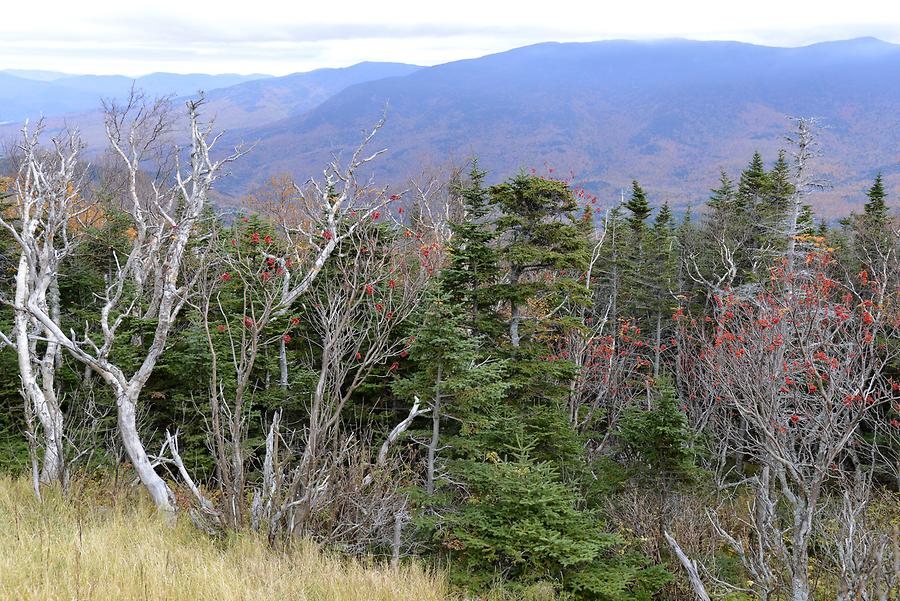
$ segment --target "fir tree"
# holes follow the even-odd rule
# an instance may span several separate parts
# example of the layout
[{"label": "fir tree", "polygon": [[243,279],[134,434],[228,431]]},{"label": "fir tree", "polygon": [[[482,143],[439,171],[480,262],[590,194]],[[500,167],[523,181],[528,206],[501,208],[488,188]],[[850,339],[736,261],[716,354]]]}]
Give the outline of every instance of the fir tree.
[{"label": "fir tree", "polygon": [[470,172],[468,185],[458,187],[455,191],[462,199],[464,214],[461,220],[451,224],[452,244],[449,250],[449,262],[441,277],[441,288],[448,293],[452,301],[461,305],[469,316],[467,325],[477,332],[493,335],[497,334],[498,321],[492,311],[490,299],[486,299],[486,288],[497,278],[498,269],[496,252],[492,245],[494,234],[486,220],[491,207],[488,191],[483,187],[485,172],[479,169],[476,159]]},{"label": "fir tree", "polygon": [[496,221],[497,235],[499,242],[498,254],[508,266],[509,276],[507,282],[494,286],[495,297],[507,303],[510,309],[509,340],[513,347],[519,347],[523,337],[520,327],[523,320],[523,309],[528,302],[540,298],[558,299],[575,290],[575,280],[570,277],[558,277],[553,280],[536,276],[547,270],[561,271],[570,270],[582,272],[587,265],[588,255],[586,240],[574,214],[577,204],[566,183],[528,175],[521,174],[490,189],[491,201],[500,213]]},{"label": "fir tree", "polygon": [[747,167],[741,174],[738,187],[737,198],[742,207],[751,208],[756,206],[765,192],[768,186],[768,179],[761,154],[756,151]]},{"label": "fir tree", "polygon": [[394,383],[394,394],[408,398],[416,396],[431,406],[431,421],[430,442],[427,447],[426,494],[434,495],[436,484],[437,453],[441,443],[441,424],[447,414],[452,412],[457,422],[472,425],[475,420],[490,419],[490,409],[500,403],[506,386],[502,377],[504,366],[502,362],[485,360],[480,356],[481,341],[467,332],[462,308],[452,302],[446,293],[438,291],[426,297],[424,314],[416,329],[415,339],[408,351],[412,366],[407,377]]},{"label": "fir tree", "polygon": [[878,222],[883,222],[887,214],[887,209],[885,201],[886,195],[883,184],[882,174],[878,173],[871,187],[867,190],[866,194],[868,199],[864,206],[864,214],[871,220]]},{"label": "fir tree", "polygon": [[786,154],[784,150],[780,150],[776,161],[768,175],[769,210],[776,215],[780,215],[786,213],[788,209],[791,197],[794,193],[795,189],[790,180],[790,167],[786,158]]},{"label": "fir tree", "polygon": [[662,378],[657,387],[657,397],[650,408],[634,407],[627,410],[620,421],[621,437],[630,459],[627,468],[631,481],[642,487],[649,499],[654,499],[656,506],[656,536],[658,545],[663,546],[664,532],[668,529],[672,510],[669,500],[672,493],[697,482],[701,472],[697,465],[697,455],[694,438],[673,386],[667,378]]},{"label": "fir tree", "polygon": [[658,376],[661,364],[661,359],[664,349],[663,340],[666,336],[667,321],[664,316],[671,312],[673,302],[672,293],[675,286],[678,259],[672,215],[668,203],[664,203],[656,216],[651,233],[652,246],[649,261],[650,265],[646,285],[648,291],[650,315],[655,338],[653,359],[654,377]]},{"label": "fir tree", "polygon": [[628,224],[632,231],[639,232],[644,229],[646,220],[648,219],[652,211],[649,205],[644,191],[637,180],[633,180],[631,195],[628,201],[624,204],[625,208],[629,210],[630,214],[627,220]]},{"label": "fir tree", "polygon": [[720,184],[718,188],[714,188],[711,192],[711,196],[707,203],[710,208],[717,214],[723,214],[733,210],[736,199],[736,191],[733,183],[726,172],[723,169],[720,173]]},{"label": "fir tree", "polygon": [[671,577],[664,569],[649,565],[644,557],[626,550],[621,537],[604,531],[599,514],[579,508],[581,502],[575,489],[561,482],[552,464],[533,460],[528,444],[520,442],[509,460],[492,455],[485,461],[470,463],[465,471],[469,496],[458,512],[449,516],[444,544],[462,571],[452,574],[455,580],[473,589],[485,589],[499,571],[517,583],[550,582],[567,592],[572,599],[603,599],[611,601],[641,600],[648,601]]}]

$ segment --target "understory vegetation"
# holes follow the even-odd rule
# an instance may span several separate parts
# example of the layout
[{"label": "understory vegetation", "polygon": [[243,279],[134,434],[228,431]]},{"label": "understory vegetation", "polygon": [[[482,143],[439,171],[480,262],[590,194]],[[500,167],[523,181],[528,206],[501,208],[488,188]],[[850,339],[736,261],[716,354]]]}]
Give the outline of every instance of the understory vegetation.
[{"label": "understory vegetation", "polygon": [[596,600],[897,600],[900,588],[900,345],[900,222],[891,214],[880,174],[861,196],[863,211],[834,224],[816,223],[815,122],[799,120],[785,150],[768,163],[757,153],[741,174],[724,174],[704,206],[676,215],[664,201],[654,208],[637,180],[623,204],[610,206],[574,181],[548,173],[485,174],[476,163],[395,189],[372,180],[378,123],[354,152],[309,181],[278,177],[231,215],[216,215],[211,200],[216,182],[246,150],[220,151],[200,100],[188,103],[189,149],[170,151],[171,107],[135,95],[126,105],[105,107],[110,153],[88,168],[76,133],[25,132],[3,183],[0,390],[0,483],[0,594],[20,598],[322,599],[501,598]]},{"label": "understory vegetation", "polygon": [[412,563],[398,570],[324,553],[313,545],[300,545],[289,550],[275,550],[264,537],[246,531],[219,539],[201,536],[189,521],[182,521],[174,528],[166,526],[144,495],[111,486],[109,482],[79,481],[79,488],[63,496],[59,490],[49,490],[38,503],[27,481],[2,478],[0,488],[0,598],[27,601],[110,600],[135,601],[148,599],[218,601],[262,599],[392,601],[462,599],[450,594],[441,574],[430,573]]}]

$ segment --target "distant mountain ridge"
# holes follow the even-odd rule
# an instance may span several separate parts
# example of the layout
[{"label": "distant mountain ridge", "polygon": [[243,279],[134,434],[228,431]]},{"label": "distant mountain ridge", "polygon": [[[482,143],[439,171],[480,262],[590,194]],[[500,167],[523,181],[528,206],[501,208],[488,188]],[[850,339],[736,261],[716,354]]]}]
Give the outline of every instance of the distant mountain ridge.
[{"label": "distant mountain ridge", "polygon": [[71,75],[47,71],[7,70],[0,72],[0,122],[18,122],[27,119],[34,120],[43,115],[56,116],[93,110],[98,107],[102,98],[120,99],[126,97],[133,84],[151,96],[183,96],[195,93],[199,90],[212,90],[254,80],[271,77],[266,75],[246,75],[224,74],[219,75],[155,73],[136,78],[117,75]]},{"label": "distant mountain ridge", "polygon": [[256,126],[303,114],[349,86],[379,79],[408,75],[423,67],[403,63],[363,62],[344,68],[326,68],[260,80],[250,81],[212,91],[207,94],[207,111],[216,116],[218,126],[227,129],[242,127],[252,124]]},{"label": "distant mountain ridge", "polygon": [[[302,114],[348,86],[380,78],[407,75],[421,68],[415,65],[395,63],[363,62],[349,67],[320,69],[278,77],[262,76],[256,79],[248,79],[244,76],[182,76],[168,77],[172,74],[153,74],[135,81],[134,85],[151,97],[178,93],[164,90],[179,90],[182,97],[173,99],[174,108],[179,109],[186,97],[195,97],[198,90],[208,85],[204,90],[207,102],[204,112],[207,118],[214,119],[218,129],[232,129],[263,125],[286,118]],[[77,76],[77,85],[66,88],[68,95],[87,107],[84,111],[73,113],[52,104],[46,99],[37,105],[47,108],[46,114],[55,115],[44,120],[49,134],[54,133],[67,124],[77,126],[88,145],[96,150],[106,145],[99,102],[103,96],[123,98],[131,88],[132,81],[118,76]],[[5,127],[0,124],[0,138],[11,138],[18,134],[21,120],[11,120]],[[45,81],[27,80],[33,97],[48,89]],[[226,77],[240,77],[243,81],[222,87],[213,87],[228,83]],[[71,82],[76,76],[64,76],[59,82]],[[27,108],[31,106],[23,99],[20,103]],[[0,71],[0,87],[5,75]],[[35,112],[31,120],[41,115]]]},{"label": "distant mountain ridge", "polygon": [[574,171],[577,181],[612,202],[633,177],[642,181],[657,203],[665,199],[678,208],[704,201],[723,167],[736,173],[757,149],[772,161],[791,128],[787,115],[820,117],[826,127],[820,138],[823,155],[817,166],[834,184],[833,189],[815,197],[822,215],[840,214],[861,203],[863,187],[881,170],[895,199],[900,187],[900,47],[870,37],[794,48],[776,48],[733,42],[703,42],[684,40],[545,43],[491,55],[424,68],[405,76],[382,79],[350,86],[303,115],[234,132],[230,138],[259,141],[252,154],[234,167],[234,176],[224,183],[227,191],[238,195],[279,172],[304,177],[317,172],[334,153],[348,152],[388,106],[388,120],[375,145],[389,149],[374,168],[381,181],[400,183],[416,173],[422,161],[463,160],[475,155],[494,177],[503,177],[522,168],[553,166],[560,172]]},{"label": "distant mountain ridge", "polygon": [[[667,199],[675,208],[704,203],[722,168],[736,175],[757,149],[771,162],[792,129],[788,116],[818,116],[825,127],[820,137],[822,155],[815,166],[834,186],[814,196],[813,203],[821,216],[842,215],[863,203],[863,191],[878,172],[883,172],[890,199],[900,197],[900,46],[870,37],[791,48],[778,48],[734,42],[703,42],[677,39],[650,41],[615,40],[585,43],[543,43],[477,58],[424,67],[394,63],[363,63],[342,69],[325,69],[279,77],[265,77],[207,89],[207,114],[229,132],[221,144],[256,142],[254,150],[232,166],[232,176],[219,181],[219,190],[234,199],[265,183],[271,175],[288,173],[304,179],[320,170],[336,154],[349,152],[387,109],[388,122],[373,144],[389,150],[372,167],[380,182],[400,185],[427,165],[461,163],[476,155],[495,181],[523,168],[575,173],[575,182],[598,194],[606,204],[614,203],[633,178],[640,179],[656,205]],[[103,145],[98,111],[47,120],[50,132],[67,122],[79,125],[92,145]],[[27,81],[33,98],[66,80]],[[97,107],[96,98],[77,85],[66,89],[73,97]],[[13,77],[0,71],[0,121],[8,107],[3,98],[4,78]],[[0,127],[0,138],[14,134],[18,126]],[[55,102],[51,95],[41,97],[45,105]]]}]

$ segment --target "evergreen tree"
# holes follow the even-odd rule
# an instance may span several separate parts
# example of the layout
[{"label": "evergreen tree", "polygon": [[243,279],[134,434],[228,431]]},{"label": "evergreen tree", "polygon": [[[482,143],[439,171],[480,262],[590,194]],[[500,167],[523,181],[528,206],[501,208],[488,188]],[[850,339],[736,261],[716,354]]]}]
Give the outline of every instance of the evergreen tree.
[{"label": "evergreen tree", "polygon": [[662,378],[656,389],[656,398],[650,408],[634,407],[627,409],[620,423],[620,433],[627,455],[626,469],[631,481],[642,489],[647,498],[654,501],[656,518],[655,531],[658,548],[665,548],[664,534],[669,527],[673,508],[669,501],[672,494],[698,482],[701,472],[697,464],[697,454],[694,437],[685,414],[682,410],[675,390],[668,378]]},{"label": "evergreen tree", "polygon": [[649,269],[646,283],[648,292],[650,316],[654,333],[653,372],[655,378],[660,374],[661,359],[665,349],[664,339],[668,338],[668,321],[666,317],[673,309],[673,291],[676,287],[676,279],[678,258],[672,214],[668,203],[664,203],[656,216],[651,233],[651,252],[649,258]]},{"label": "evergreen tree", "polygon": [[761,198],[768,188],[768,179],[761,154],[757,150],[754,154],[749,164],[741,174],[737,194],[737,198],[742,207],[749,209],[756,207],[759,203]]},{"label": "evergreen tree", "polygon": [[631,195],[629,199],[623,206],[631,213],[627,219],[628,224],[632,231],[637,233],[644,229],[646,221],[649,217],[652,211],[649,205],[644,191],[637,180],[633,180]]},{"label": "evergreen tree", "polygon": [[486,219],[491,209],[488,191],[483,185],[486,173],[479,169],[475,159],[470,172],[468,185],[457,187],[455,191],[462,199],[464,214],[461,220],[450,225],[453,236],[448,258],[448,264],[441,276],[441,286],[450,296],[450,300],[463,306],[468,316],[468,326],[476,331],[494,336],[498,334],[498,320],[492,309],[492,300],[486,297],[488,288],[498,275],[497,256],[492,244],[495,235]]},{"label": "evergreen tree", "polygon": [[622,309],[630,316],[645,321],[649,318],[653,295],[650,290],[650,280],[655,279],[648,256],[651,252],[648,239],[652,236],[648,231],[646,222],[652,212],[644,191],[636,180],[632,182],[632,195],[623,206],[630,213],[626,216],[627,232],[622,257],[623,261],[621,298],[623,302]]},{"label": "evergreen tree", "polygon": [[736,198],[736,190],[732,181],[723,169],[720,173],[720,184],[718,188],[714,188],[711,192],[711,196],[707,203],[710,208],[718,215],[722,215],[735,210]]},{"label": "evergreen tree", "polygon": [[431,406],[431,421],[430,442],[427,448],[426,493],[433,496],[436,488],[437,451],[442,445],[442,423],[451,412],[455,417],[455,423],[477,428],[476,423],[492,419],[491,412],[502,400],[506,386],[502,379],[504,363],[481,358],[481,341],[467,332],[464,313],[459,305],[453,303],[446,292],[438,291],[426,297],[424,314],[416,329],[415,339],[408,351],[411,365],[408,376],[396,382],[393,388],[397,396],[408,398],[416,396]]},{"label": "evergreen tree", "polygon": [[877,222],[883,222],[887,214],[887,209],[885,201],[886,195],[883,184],[882,174],[878,173],[871,187],[867,190],[866,194],[868,199],[864,206],[864,214],[871,220]]},{"label": "evergreen tree", "polygon": [[650,601],[658,590],[669,581],[670,575],[660,567],[650,566],[642,556],[626,551],[622,538],[604,531],[598,514],[578,508],[581,502],[575,489],[559,481],[555,470],[549,463],[532,460],[527,444],[521,444],[507,461],[493,455],[486,461],[469,463],[465,472],[470,496],[458,512],[449,516],[444,544],[462,571],[452,574],[455,580],[473,589],[486,588],[499,571],[517,583],[549,582],[575,599],[630,600]]},{"label": "evergreen tree", "polygon": [[493,287],[495,298],[508,304],[510,311],[509,340],[513,347],[519,347],[524,335],[520,331],[525,305],[532,301],[557,302],[578,288],[574,278],[565,276],[553,278],[540,277],[542,272],[574,270],[582,273],[589,259],[586,240],[574,214],[577,204],[566,183],[530,175],[521,174],[490,189],[491,201],[500,213],[496,221],[496,232],[499,243],[498,256],[507,264],[509,275],[507,281]]},{"label": "evergreen tree", "polygon": [[784,150],[780,150],[776,161],[768,175],[768,189],[770,209],[775,215],[780,215],[785,214],[788,210],[791,197],[795,191],[794,186],[790,180],[790,167],[786,158],[786,154]]},{"label": "evergreen tree", "polygon": [[622,286],[623,262],[627,253],[627,241],[626,230],[620,206],[615,206],[609,212],[605,222],[605,238],[596,270],[601,277],[595,278],[593,294],[596,310],[600,312],[599,318],[606,312],[607,303],[609,307],[608,317],[614,324],[619,317],[621,304],[620,297]]},{"label": "evergreen tree", "polygon": [[634,407],[627,410],[621,420],[621,434],[623,442],[636,459],[631,468],[634,477],[652,486],[672,490],[679,484],[694,482],[698,475],[696,450],[686,415],[682,410],[672,383],[664,377],[657,386],[657,398],[649,409]]},{"label": "evergreen tree", "polygon": [[817,234],[817,229],[821,232],[821,226],[817,227],[815,220],[815,216],[810,205],[804,204],[801,209],[797,224],[797,230],[799,235],[804,236],[811,236]]}]

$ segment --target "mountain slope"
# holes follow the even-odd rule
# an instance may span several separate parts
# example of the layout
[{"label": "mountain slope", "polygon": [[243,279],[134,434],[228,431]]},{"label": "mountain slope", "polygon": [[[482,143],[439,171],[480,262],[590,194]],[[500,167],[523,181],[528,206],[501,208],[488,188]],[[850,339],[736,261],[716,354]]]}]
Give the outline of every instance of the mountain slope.
[{"label": "mountain slope", "polygon": [[818,116],[829,128],[820,136],[824,154],[818,166],[834,183],[834,189],[817,197],[822,215],[845,211],[878,170],[883,170],[894,193],[900,188],[900,116],[895,108],[900,100],[900,46],[866,38],[797,48],[772,48],[739,43],[672,40],[649,42],[609,41],[590,43],[540,44],[489,56],[422,69],[411,74],[351,86],[304,115],[234,133],[233,139],[260,140],[252,155],[235,166],[235,176],[225,185],[235,195],[267,179],[272,173],[287,172],[303,177],[318,171],[334,152],[348,151],[359,139],[361,130],[374,124],[387,104],[389,117],[376,145],[390,149],[376,167],[380,178],[396,182],[416,172],[423,158],[461,160],[474,155],[498,178],[520,168],[549,166],[565,172],[574,171],[579,182],[610,199],[635,176],[661,201],[663,197],[678,206],[701,202],[717,179],[719,168],[739,169],[757,148],[773,160],[791,126],[785,115]]},{"label": "mountain slope", "polygon": [[192,94],[201,89],[210,90],[268,77],[264,75],[253,75],[247,76],[228,74],[219,75],[156,73],[134,79],[122,76],[64,75],[47,72],[10,71],[0,73],[0,122],[17,122],[42,116],[55,116],[93,110],[100,105],[101,99],[108,98],[122,99],[126,97],[133,85],[142,89],[150,96],[182,96]]},{"label": "mountain slope", "polygon": [[243,83],[214,91],[207,94],[208,105],[207,110],[216,116],[218,126],[223,128],[246,127],[248,123],[261,125],[289,117],[299,115],[313,108],[333,95],[352,85],[384,78],[407,75],[422,68],[414,65],[397,63],[364,62],[345,68],[322,69]]},{"label": "mountain slope", "polygon": [[[364,62],[346,68],[322,69],[279,77],[264,76],[248,81],[245,76],[182,76],[170,74],[152,74],[134,82],[151,97],[175,93],[183,95],[172,103],[179,112],[186,97],[193,96],[205,84],[210,86],[228,83],[227,77],[235,77],[247,80],[226,87],[206,89],[207,104],[203,114],[215,120],[217,128],[227,130],[251,126],[258,127],[286,118],[298,116],[351,85],[387,77],[407,75],[422,68],[417,66],[397,63]],[[122,96],[113,90],[130,90],[131,82],[117,76],[77,76],[51,82],[24,80],[14,82],[19,90],[26,89],[13,105],[20,114],[41,114],[35,109],[43,107],[43,113],[56,116],[45,119],[48,133],[55,133],[66,124],[76,125],[90,147],[97,149],[105,145],[102,114],[99,110],[101,96]],[[10,121],[7,125],[0,124],[0,139],[9,139],[18,135],[20,126],[17,119],[4,118],[0,112],[0,121]],[[54,84],[63,83],[68,86],[73,80],[77,84],[67,89],[66,103],[49,104],[55,93]],[[4,111],[4,77],[15,79],[0,72],[0,111]],[[78,114],[67,114],[65,107],[76,105],[83,107]],[[34,99],[43,94],[49,98],[39,102]],[[101,89],[109,93],[98,94]]]}]

